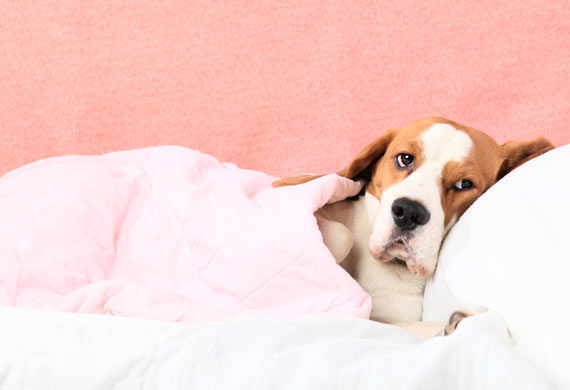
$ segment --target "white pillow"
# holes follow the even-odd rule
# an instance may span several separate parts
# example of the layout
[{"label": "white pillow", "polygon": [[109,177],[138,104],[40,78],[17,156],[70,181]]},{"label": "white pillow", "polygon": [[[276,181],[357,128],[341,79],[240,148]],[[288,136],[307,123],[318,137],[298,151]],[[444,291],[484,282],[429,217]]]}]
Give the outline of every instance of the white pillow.
[{"label": "white pillow", "polygon": [[540,367],[560,386],[570,386],[570,370],[568,366],[570,347],[570,170],[570,144],[528,162],[503,178],[477,201],[464,215],[452,230],[444,243],[435,276],[426,286],[423,319],[429,321],[446,319],[454,309],[474,309],[478,306],[488,307],[504,317],[517,350]]}]

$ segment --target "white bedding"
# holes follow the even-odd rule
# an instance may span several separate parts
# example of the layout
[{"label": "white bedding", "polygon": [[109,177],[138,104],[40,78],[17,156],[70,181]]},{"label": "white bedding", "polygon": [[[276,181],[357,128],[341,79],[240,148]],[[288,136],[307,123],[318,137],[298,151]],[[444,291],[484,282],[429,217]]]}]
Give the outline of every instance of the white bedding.
[{"label": "white bedding", "polygon": [[429,320],[444,320],[453,309],[477,306],[491,307],[491,311],[466,320],[452,336],[422,341],[395,327],[362,319],[343,317],[254,318],[197,324],[187,324],[118,317],[14,308],[0,308],[0,389],[169,389],[521,389],[567,388],[570,384],[566,361],[570,344],[567,334],[570,288],[566,281],[570,266],[569,228],[570,212],[567,205],[570,189],[565,172],[570,162],[570,147],[558,149],[528,163],[503,179],[471,207],[447,237],[435,277],[427,286],[423,317]]},{"label": "white bedding", "polygon": [[505,317],[516,350],[543,370],[559,388],[570,389],[570,375],[569,364],[570,338],[568,330],[570,326],[570,284],[568,280],[570,272],[570,184],[568,170],[570,163],[570,144],[551,151],[521,166],[497,183],[469,209],[450,233],[441,252],[435,277],[427,284],[424,305],[424,320],[446,319],[450,312],[459,308],[489,307]]},{"label": "white bedding", "polygon": [[484,389],[550,389],[547,379],[530,364],[513,351],[501,319],[490,314],[467,320],[455,334],[423,342],[398,328],[362,319],[339,317],[323,317],[279,319],[252,318],[235,321],[191,325],[185,324],[87,314],[77,314],[28,309],[2,308],[0,312],[0,389],[169,389]]}]

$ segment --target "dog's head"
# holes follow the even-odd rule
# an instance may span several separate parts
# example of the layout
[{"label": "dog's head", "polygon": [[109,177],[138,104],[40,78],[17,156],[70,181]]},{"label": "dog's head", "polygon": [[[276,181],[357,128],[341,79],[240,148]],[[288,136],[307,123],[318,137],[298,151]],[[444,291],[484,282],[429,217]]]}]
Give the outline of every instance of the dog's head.
[{"label": "dog's head", "polygon": [[[367,184],[365,188],[365,205],[373,228],[369,243],[369,249],[372,255],[380,261],[395,261],[405,263],[413,274],[425,277],[431,276],[435,269],[441,244],[447,232],[472,203],[495,182],[517,166],[553,148],[548,140],[540,138],[527,142],[508,142],[500,146],[489,136],[481,132],[442,118],[428,117],[399,129],[387,131],[367,146],[338,174],[347,178],[364,180]],[[302,175],[277,181],[274,186],[292,185],[306,182],[319,176]]]}]

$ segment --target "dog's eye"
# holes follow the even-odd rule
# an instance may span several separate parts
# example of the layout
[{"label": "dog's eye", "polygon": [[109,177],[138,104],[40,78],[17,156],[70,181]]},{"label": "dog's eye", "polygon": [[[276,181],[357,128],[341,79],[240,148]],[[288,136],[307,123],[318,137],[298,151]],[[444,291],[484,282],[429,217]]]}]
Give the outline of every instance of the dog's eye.
[{"label": "dog's eye", "polygon": [[413,166],[414,158],[414,156],[409,154],[404,153],[400,154],[396,157],[396,163],[398,168],[403,169],[408,168]]},{"label": "dog's eye", "polygon": [[466,190],[472,188],[473,188],[473,182],[469,180],[464,179],[458,181],[454,184],[454,188],[457,190]]}]

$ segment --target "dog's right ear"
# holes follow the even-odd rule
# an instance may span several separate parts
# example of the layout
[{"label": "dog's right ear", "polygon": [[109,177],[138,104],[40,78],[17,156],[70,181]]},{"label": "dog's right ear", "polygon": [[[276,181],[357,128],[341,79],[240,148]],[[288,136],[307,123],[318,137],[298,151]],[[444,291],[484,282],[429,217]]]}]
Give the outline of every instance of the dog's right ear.
[{"label": "dog's right ear", "polygon": [[[379,137],[373,141],[360,151],[355,157],[342,171],[338,172],[338,175],[344,177],[351,179],[361,179],[366,182],[370,181],[371,170],[375,162],[383,156],[387,148],[394,138],[397,130],[387,130]],[[324,175],[307,175],[305,174],[281,179],[272,183],[272,187],[277,187],[301,184],[321,177]]]},{"label": "dog's right ear", "polygon": [[338,173],[337,175],[352,179],[362,179],[366,182],[370,181],[371,172],[369,172],[375,164],[385,153],[389,145],[395,137],[397,130],[386,130],[381,136],[377,138],[360,151],[353,160],[349,163],[347,167]]}]

